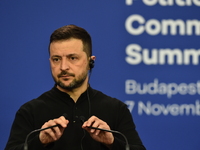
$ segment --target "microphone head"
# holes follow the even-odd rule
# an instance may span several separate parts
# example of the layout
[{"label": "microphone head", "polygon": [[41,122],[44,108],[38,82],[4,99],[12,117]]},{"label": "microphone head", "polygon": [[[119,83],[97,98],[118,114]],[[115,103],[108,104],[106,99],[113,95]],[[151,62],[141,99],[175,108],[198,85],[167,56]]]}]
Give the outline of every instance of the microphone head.
[{"label": "microphone head", "polygon": [[61,116],[64,116],[67,121],[68,117],[67,113],[65,113]]},{"label": "microphone head", "polygon": [[79,118],[82,123],[86,122],[85,121],[85,117],[84,116],[80,116]]}]

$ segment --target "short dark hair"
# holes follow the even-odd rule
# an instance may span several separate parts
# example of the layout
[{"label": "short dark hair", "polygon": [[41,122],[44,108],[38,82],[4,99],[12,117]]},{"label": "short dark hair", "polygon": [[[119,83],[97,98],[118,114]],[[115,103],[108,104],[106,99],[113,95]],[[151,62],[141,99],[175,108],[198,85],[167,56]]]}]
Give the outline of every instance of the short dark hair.
[{"label": "short dark hair", "polygon": [[50,37],[49,50],[50,53],[50,44],[53,42],[64,40],[71,39],[71,38],[80,39],[83,43],[83,51],[85,51],[88,57],[92,56],[92,42],[91,37],[88,32],[84,29],[75,25],[68,25],[64,26],[60,28],[59,28],[52,33]]}]

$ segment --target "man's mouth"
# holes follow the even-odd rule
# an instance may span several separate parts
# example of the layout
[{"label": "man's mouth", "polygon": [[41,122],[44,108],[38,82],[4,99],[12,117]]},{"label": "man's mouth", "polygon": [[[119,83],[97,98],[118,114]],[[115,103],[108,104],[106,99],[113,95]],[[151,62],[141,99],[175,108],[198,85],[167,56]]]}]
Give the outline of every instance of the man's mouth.
[{"label": "man's mouth", "polygon": [[68,78],[72,76],[73,77],[74,77],[76,76],[72,73],[65,72],[61,72],[58,76],[58,78]]}]

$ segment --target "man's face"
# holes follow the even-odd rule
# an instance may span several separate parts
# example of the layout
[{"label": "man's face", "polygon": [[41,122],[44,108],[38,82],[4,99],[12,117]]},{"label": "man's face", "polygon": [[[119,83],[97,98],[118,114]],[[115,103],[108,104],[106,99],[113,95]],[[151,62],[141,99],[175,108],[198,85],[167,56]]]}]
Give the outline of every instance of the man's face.
[{"label": "man's face", "polygon": [[88,66],[88,59],[86,54],[83,50],[83,44],[81,40],[72,38],[72,39],[65,40],[53,42],[50,45],[50,63],[52,74],[53,77],[56,83],[59,87],[60,88],[67,90],[72,90],[79,87],[85,83],[87,82],[87,76],[89,67]]}]

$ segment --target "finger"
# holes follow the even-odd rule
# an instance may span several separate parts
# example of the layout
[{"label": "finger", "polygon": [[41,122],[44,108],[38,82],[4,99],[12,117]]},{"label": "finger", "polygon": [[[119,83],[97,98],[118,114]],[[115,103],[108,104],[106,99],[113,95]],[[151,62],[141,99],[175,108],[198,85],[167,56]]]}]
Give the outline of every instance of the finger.
[{"label": "finger", "polygon": [[[88,127],[93,127],[97,128],[101,125],[100,124],[99,120],[94,121],[96,122],[92,122],[94,123],[90,126]],[[96,132],[97,134],[99,130],[97,129],[92,129],[94,128],[90,129],[90,132],[92,133]]]},{"label": "finger", "polygon": [[89,132],[95,134],[99,134],[100,131],[97,129],[92,129],[88,127],[93,127],[98,128],[101,123],[102,122],[104,122],[95,116],[93,116],[89,118],[87,122],[84,123],[83,128],[87,130]]},{"label": "finger", "polygon": [[60,127],[66,128],[69,121],[64,118],[66,117],[62,116],[57,119],[54,119],[54,121],[55,123],[60,125]]},{"label": "finger", "polygon": [[43,130],[43,134],[47,137],[46,138],[54,139],[52,140],[55,141],[57,140],[57,136],[53,130],[52,129],[48,129],[44,131]]},{"label": "finger", "polygon": [[58,140],[61,136],[62,135],[64,130],[67,126],[67,124],[70,122],[64,118],[66,117],[61,116],[60,118],[52,120],[50,120],[43,125],[42,128],[45,128],[50,127],[55,125],[59,125],[56,127],[50,128],[40,132],[40,139],[42,143],[47,143]]},{"label": "finger", "polygon": [[88,120],[87,120],[85,125],[88,126],[92,126],[94,122],[98,120],[99,119],[95,116],[90,117]]},{"label": "finger", "polygon": [[45,131],[50,135],[50,136],[58,138],[59,137],[62,135],[63,128],[66,128],[67,125],[64,123],[63,122],[61,118],[57,118],[59,119],[56,119],[48,121],[47,126],[51,127],[50,126],[58,125],[58,126],[51,128],[48,130]]},{"label": "finger", "polygon": [[[60,127],[61,126],[58,126],[51,128],[45,131],[55,140],[59,139],[57,138],[60,137],[62,133],[61,134]],[[50,120],[49,122],[49,126],[59,125],[61,124],[56,123],[55,119],[56,120],[55,118],[54,120]]]},{"label": "finger", "polygon": [[63,123],[62,128],[60,128],[61,132],[63,133],[64,130],[67,126],[69,122],[70,121],[66,120],[67,119],[63,116],[61,116],[60,119],[61,119]]},{"label": "finger", "polygon": [[[109,125],[108,127],[107,123],[102,121],[99,125],[98,128],[107,130],[110,130]],[[106,131],[98,130],[98,129],[95,131],[95,135],[99,135],[101,131],[102,132],[108,132]]]},{"label": "finger", "polygon": [[42,144],[47,144],[54,141],[54,139],[48,134],[43,131],[41,131],[39,135],[39,138]]},{"label": "finger", "polygon": [[[47,129],[43,131],[41,131],[41,135],[43,139],[47,139],[50,138],[54,140],[58,139],[57,138],[55,134],[55,130],[52,128],[48,128],[50,129]],[[49,120],[49,121],[45,123],[42,127],[43,128],[49,127],[55,125],[56,125],[53,120]]]}]

